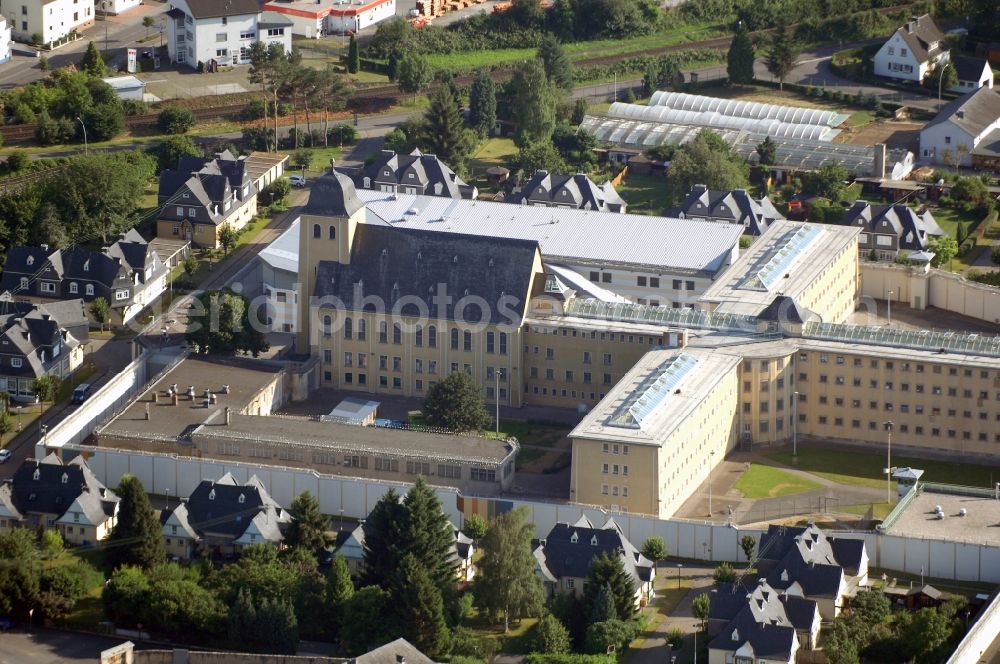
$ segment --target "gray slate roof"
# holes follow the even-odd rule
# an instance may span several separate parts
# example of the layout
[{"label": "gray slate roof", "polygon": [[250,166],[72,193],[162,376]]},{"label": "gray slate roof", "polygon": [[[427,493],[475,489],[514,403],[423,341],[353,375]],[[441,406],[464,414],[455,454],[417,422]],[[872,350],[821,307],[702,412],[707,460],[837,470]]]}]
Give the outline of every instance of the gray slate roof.
[{"label": "gray slate roof", "polygon": [[[255,476],[242,485],[238,484],[231,474],[227,473],[216,481],[204,480],[194,489],[177,518],[185,520],[198,535],[233,540],[237,539],[244,534],[252,522],[258,527],[265,539],[275,542],[281,541],[280,524],[288,521],[289,517],[269,495],[263,485]],[[161,516],[161,522],[166,523],[167,516]]]},{"label": "gray slate roof", "polygon": [[514,203],[556,205],[588,210],[620,212],[625,203],[610,183],[598,187],[586,174],[579,173],[572,175],[550,173],[545,170],[538,170],[519,190],[512,193],[507,202]]},{"label": "gray slate roof", "polygon": [[307,204],[303,210],[303,214],[318,216],[337,217],[350,217],[364,207],[364,203],[357,197],[355,186],[349,177],[337,171],[333,171],[315,180],[312,186]]},{"label": "gray slate roof", "polygon": [[[187,219],[192,223],[220,225],[240,209],[242,203],[258,193],[243,159],[238,159],[227,150],[217,154],[211,159],[183,155],[178,161],[177,169],[165,169],[160,175],[158,195],[159,204],[163,207],[161,217],[171,219]],[[178,206],[202,208],[195,217],[185,216],[177,217],[174,207]],[[235,201],[227,213],[224,205],[227,200],[233,200],[235,196]]]},{"label": "gray slate roof", "polygon": [[[503,296],[509,298],[514,311],[521,312],[530,295],[528,291],[537,245],[534,241],[466,235],[362,224],[357,224],[349,264],[322,260],[317,269],[315,296],[335,296],[350,310],[358,310],[355,304],[367,296],[381,297],[388,312],[401,297],[417,298],[426,304],[432,318],[455,320],[457,315],[467,322],[480,322],[483,312],[491,323],[507,322],[498,304]],[[444,294],[444,288],[455,302],[466,296],[482,297],[490,307],[486,313],[476,305],[467,306],[463,314],[450,305],[442,311],[434,301],[435,294]],[[400,310],[403,315],[417,314],[415,305],[406,305]]]},{"label": "gray slate roof", "polygon": [[817,603],[813,600],[786,594],[775,589],[762,579],[754,589],[748,591],[745,587],[729,584],[720,584],[716,592],[711,595],[709,620],[733,620],[742,612],[749,609],[756,621],[774,625],[786,625],[802,631],[810,631],[816,618]]},{"label": "gray slate roof", "polygon": [[353,664],[434,664],[432,660],[403,638],[398,639],[368,652],[349,661]]},{"label": "gray slate roof", "polygon": [[954,55],[950,57],[950,61],[955,70],[958,81],[974,81],[978,82],[986,69],[989,65],[985,58],[975,58]]},{"label": "gray slate roof", "polygon": [[846,213],[843,221],[844,225],[860,226],[866,233],[887,234],[887,223],[897,238],[901,249],[920,251],[926,250],[931,238],[946,235],[929,211],[921,215],[911,208],[903,204],[887,205],[874,205],[858,199]]},{"label": "gray slate roof", "polygon": [[22,515],[29,513],[54,514],[58,520],[78,498],[91,523],[100,523],[113,514],[115,505],[119,500],[118,496],[104,486],[91,471],[82,457],[77,457],[65,464],[55,455],[50,455],[43,460],[29,459],[23,462],[14,475],[11,486],[12,503]]},{"label": "gray slate roof", "polygon": [[617,523],[611,518],[600,528],[595,527],[583,516],[576,524],[557,523],[535,550],[534,554],[543,577],[551,581],[566,577],[580,578],[586,577],[594,558],[606,554],[621,556],[626,570],[632,578],[636,586],[651,580],[654,564],[643,556],[624,535]]},{"label": "gray slate roof", "polygon": [[415,149],[409,155],[399,154],[390,150],[383,150],[372,163],[364,167],[354,180],[357,187],[362,188],[365,177],[371,181],[370,189],[379,189],[382,184],[396,186],[419,187],[419,194],[456,198],[473,198],[474,187],[467,184],[448,166],[435,155],[421,153],[419,149]]},{"label": "gray slate roof", "polygon": [[767,581],[772,587],[784,590],[797,583],[807,596],[835,596],[839,590],[840,583],[844,575],[857,575],[863,561],[865,546],[863,540],[829,537],[813,524],[804,527],[772,526],[761,537],[759,545],[761,571],[767,570]]},{"label": "gray slate roof", "polygon": [[[0,355],[22,357],[22,367],[14,367],[5,362],[3,374],[13,376],[38,377],[47,373],[51,367],[61,361],[61,357],[53,357],[53,348],[58,344],[72,350],[87,337],[88,324],[82,300],[78,299],[42,304],[37,304],[0,299]],[[74,334],[81,335],[79,340]]]},{"label": "gray slate roof", "polygon": [[757,621],[748,606],[743,610],[723,629],[721,633],[709,642],[709,649],[735,651],[749,642],[756,659],[775,659],[786,662],[790,659],[796,637],[795,629],[790,626],[770,624]]},{"label": "gray slate roof", "polygon": [[949,121],[972,136],[980,136],[985,129],[990,126],[1000,118],[1000,94],[988,87],[982,87],[957,99],[944,106],[934,119],[924,126],[924,130],[942,123]]},{"label": "gray slate roof", "polygon": [[756,236],[762,234],[773,220],[785,218],[773,205],[766,196],[760,199],[753,199],[745,189],[738,189],[730,191],[710,190],[704,185],[696,184],[676,209],[670,210],[669,214],[687,218],[705,218],[721,222],[742,224],[746,229],[746,234]]}]

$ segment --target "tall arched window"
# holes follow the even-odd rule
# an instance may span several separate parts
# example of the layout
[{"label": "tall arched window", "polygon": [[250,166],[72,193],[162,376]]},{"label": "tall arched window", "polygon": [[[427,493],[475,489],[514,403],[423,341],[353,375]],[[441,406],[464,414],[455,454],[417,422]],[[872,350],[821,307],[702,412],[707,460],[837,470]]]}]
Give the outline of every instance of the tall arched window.
[{"label": "tall arched window", "polygon": [[330,226],[329,227],[328,236],[330,240],[335,240],[336,238],[336,226],[332,225]]},{"label": "tall arched window", "polygon": [[332,317],[329,315],[324,315],[323,320],[323,331],[325,336],[330,336],[332,332]]},{"label": "tall arched window", "polygon": [[432,348],[436,348],[437,344],[437,333],[436,326],[430,325],[428,328],[428,347]]},{"label": "tall arched window", "polygon": [[317,239],[321,238],[321,228],[320,224],[317,223],[313,225],[313,238]]},{"label": "tall arched window", "polygon": [[401,344],[401,327],[399,323],[394,323],[393,328],[393,344],[397,345]]},{"label": "tall arched window", "polygon": [[361,341],[366,340],[366,322],[363,318],[359,318],[357,322],[357,339]]},{"label": "tall arched window", "polygon": [[350,317],[346,317],[344,323],[344,339],[352,339],[353,331],[353,322]]},{"label": "tall arched window", "polygon": [[470,330],[465,330],[463,334],[463,347],[464,351],[468,352],[472,352],[472,334]]},{"label": "tall arched window", "polygon": [[421,326],[417,325],[415,329],[415,346],[420,348],[423,344],[423,330]]},{"label": "tall arched window", "polygon": [[450,345],[452,350],[457,350],[459,345],[459,330],[456,328],[452,328],[450,334]]},{"label": "tall arched window", "polygon": [[384,321],[379,321],[378,326],[378,331],[379,337],[378,339],[379,343],[387,343],[387,323]]}]

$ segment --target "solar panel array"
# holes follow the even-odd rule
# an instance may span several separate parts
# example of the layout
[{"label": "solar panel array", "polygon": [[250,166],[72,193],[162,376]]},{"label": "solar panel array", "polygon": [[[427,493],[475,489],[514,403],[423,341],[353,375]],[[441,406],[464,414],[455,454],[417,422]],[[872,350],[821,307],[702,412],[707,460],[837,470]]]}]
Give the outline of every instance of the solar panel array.
[{"label": "solar panel array", "polygon": [[813,124],[785,122],[774,118],[757,118],[723,114],[715,111],[682,110],[663,106],[649,106],[619,102],[614,102],[607,113],[613,117],[671,124],[693,125],[715,129],[726,129],[745,130],[763,136],[812,139],[813,140],[830,140],[836,133],[829,126]]},{"label": "solar panel array", "polygon": [[945,331],[919,330],[813,322],[804,325],[803,336],[808,338],[855,343],[901,347],[940,352],[952,352],[993,357],[1000,357],[1000,336],[992,336]]},{"label": "solar panel array", "polygon": [[745,278],[740,287],[746,289],[768,291],[772,291],[789,269],[823,232],[817,225],[798,225],[796,230],[780,241],[761,268]]},{"label": "solar panel array", "polygon": [[698,358],[683,352],[663,363],[653,372],[639,386],[619,407],[609,422],[616,426],[631,428],[641,428],[668,396],[674,392],[683,379],[698,363]]},{"label": "solar panel array", "polygon": [[742,332],[749,334],[757,334],[759,321],[754,316],[726,313],[718,313],[691,309],[646,305],[623,302],[612,303],[590,298],[575,298],[569,302],[566,308],[566,314],[581,317],[616,321],[657,324],[687,328]]},{"label": "solar panel array", "polygon": [[723,115],[755,119],[772,119],[787,123],[835,126],[842,116],[834,112],[807,108],[719,98],[675,92],[657,91],[652,96],[649,102],[649,106],[661,106],[680,110],[704,112],[715,112]]}]

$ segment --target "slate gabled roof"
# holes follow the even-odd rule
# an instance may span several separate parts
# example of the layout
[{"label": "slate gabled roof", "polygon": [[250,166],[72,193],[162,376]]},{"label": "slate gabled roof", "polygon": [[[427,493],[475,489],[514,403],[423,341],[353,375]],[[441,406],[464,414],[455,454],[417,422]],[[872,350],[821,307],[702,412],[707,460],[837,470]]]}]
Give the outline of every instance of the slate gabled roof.
[{"label": "slate gabled roof", "polygon": [[550,580],[568,577],[579,578],[586,577],[594,558],[606,553],[623,557],[625,570],[629,573],[637,587],[651,579],[654,564],[647,559],[629,542],[613,519],[609,519],[602,528],[595,528],[589,522],[573,524],[556,523],[534,553],[543,576]]},{"label": "slate gabled roof", "polygon": [[350,217],[363,208],[364,204],[357,196],[355,186],[349,177],[337,171],[322,176],[315,180],[311,189],[308,201],[303,211],[306,215],[333,217]]},{"label": "slate gabled roof", "polygon": [[730,191],[710,190],[704,185],[695,185],[678,207],[671,211],[671,214],[681,215],[685,218],[705,218],[732,223],[739,223],[745,226],[749,235],[761,235],[773,221],[785,218],[773,205],[766,196],[758,200],[751,197],[746,190],[740,189]]},{"label": "slate gabled roof", "polygon": [[511,195],[509,202],[530,204],[534,202],[601,211],[619,211],[624,202],[609,182],[604,186],[598,186],[586,174],[578,173],[574,175],[556,174],[540,169],[521,187],[520,191]]},{"label": "slate gabled roof", "polygon": [[221,17],[228,17],[260,13],[260,7],[256,0],[187,0],[186,4],[190,10],[194,18],[199,19]]},{"label": "slate gabled roof", "polygon": [[907,44],[917,61],[922,63],[936,57],[943,51],[946,37],[937,26],[929,14],[924,14],[909,21],[896,31]]},{"label": "slate gabled roof", "polygon": [[738,614],[708,645],[709,649],[735,651],[748,643],[753,650],[754,660],[763,659],[776,659],[787,662],[791,657],[795,648],[796,632],[791,626],[762,623],[757,621],[748,607]]},{"label": "slate gabled roof", "polygon": [[258,480],[254,477],[244,485],[239,485],[228,472],[217,481],[203,480],[193,491],[184,506],[184,514],[179,514],[178,518],[185,518],[190,527],[202,537],[209,536],[221,537],[234,540],[242,536],[253,522],[266,538],[272,541],[281,541],[278,524],[287,521],[289,517],[271,498]]},{"label": "slate gabled roof", "polygon": [[886,205],[874,205],[862,200],[857,200],[845,215],[843,224],[862,227],[864,232],[883,234],[882,221],[890,224],[898,240],[900,249],[919,251],[926,250],[929,242],[933,237],[946,235],[928,210],[921,214],[904,204]]},{"label": "slate gabled roof", "polygon": [[817,604],[812,600],[787,594],[772,587],[762,578],[757,586],[751,590],[740,585],[720,584],[716,592],[712,592],[709,614],[709,620],[733,620],[742,612],[749,608],[756,621],[791,626],[800,631],[810,631],[816,618]]},{"label": "slate gabled roof", "polygon": [[979,81],[989,65],[985,58],[972,58],[964,56],[951,56],[950,61],[955,68],[956,76],[959,81]]},{"label": "slate gabled roof", "polygon": [[[467,322],[476,323],[485,312],[491,323],[509,322],[498,304],[505,296],[514,312],[522,311],[528,299],[537,244],[533,241],[436,232],[359,223],[355,230],[350,264],[323,261],[318,264],[315,292],[316,297],[335,296],[351,311],[357,310],[355,304],[367,296],[381,297],[387,313],[400,298],[417,299],[425,303],[431,318],[455,320],[457,315]],[[463,312],[456,312],[453,304],[441,311],[434,299],[435,295],[444,293],[444,288],[455,303],[465,296],[482,297],[488,305],[489,311],[482,312],[478,306],[470,305]],[[416,314],[414,305],[405,305],[400,312],[404,315]]]},{"label": "slate gabled roof", "polygon": [[24,461],[14,475],[11,487],[12,502],[21,514],[32,513],[55,514],[57,519],[63,516],[73,503],[78,500],[92,523],[100,523],[113,513],[114,503],[118,502],[118,497],[97,479],[81,457],[77,457],[65,465],[56,457],[51,455],[42,461],[31,459]]},{"label": "slate gabled roof", "polygon": [[[376,182],[404,186],[420,186],[421,194],[457,198],[470,198],[472,188],[466,183],[448,166],[435,155],[421,153],[419,149],[415,149],[409,154],[398,154],[390,150],[383,150],[373,162],[363,168],[357,177],[356,186],[363,187],[363,178],[369,178],[373,184],[372,188],[377,189]],[[408,177],[411,172],[415,176],[412,180]],[[440,193],[437,193],[436,185],[440,185]]]},{"label": "slate gabled roof", "polygon": [[758,319],[763,321],[798,324],[819,320],[818,316],[810,310],[797,304],[793,298],[783,295],[779,295],[758,315]]}]

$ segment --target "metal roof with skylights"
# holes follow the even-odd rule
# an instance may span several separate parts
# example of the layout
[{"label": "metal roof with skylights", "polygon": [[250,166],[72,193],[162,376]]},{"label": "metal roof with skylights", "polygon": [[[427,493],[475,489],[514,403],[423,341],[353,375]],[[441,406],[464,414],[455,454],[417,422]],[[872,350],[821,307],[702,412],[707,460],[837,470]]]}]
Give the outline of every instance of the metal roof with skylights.
[{"label": "metal roof with skylights", "polygon": [[748,275],[741,284],[741,288],[756,290],[772,291],[786,272],[824,232],[818,225],[800,225],[779,242],[769,255],[765,256],[762,266]]},{"label": "metal roof with skylights", "polygon": [[804,325],[803,336],[809,338],[860,344],[867,344],[909,348],[939,352],[951,352],[996,357],[1000,357],[1000,336],[944,331],[922,330],[812,322]]},{"label": "metal roof with skylights", "polygon": [[640,385],[618,408],[608,423],[617,426],[631,428],[642,428],[648,421],[651,416],[670,394],[674,393],[686,375],[692,371],[699,362],[698,358],[688,353],[683,352],[668,360],[646,378]]}]

